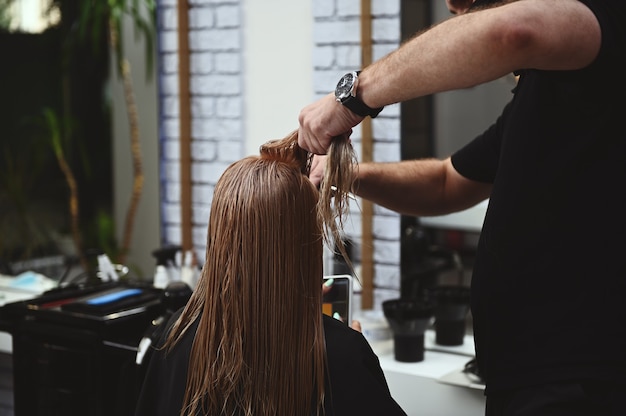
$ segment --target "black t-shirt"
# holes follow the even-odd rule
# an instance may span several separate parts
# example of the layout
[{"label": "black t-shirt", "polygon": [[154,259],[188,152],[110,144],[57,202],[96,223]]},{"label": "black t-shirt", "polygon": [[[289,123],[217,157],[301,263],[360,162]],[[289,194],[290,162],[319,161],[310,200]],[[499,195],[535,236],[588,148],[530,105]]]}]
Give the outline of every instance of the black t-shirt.
[{"label": "black t-shirt", "polygon": [[626,198],[626,90],[622,73],[626,57],[626,3],[622,0],[585,0],[585,4],[596,14],[602,29],[601,53],[589,67],[575,71],[522,70],[512,99],[494,125],[451,157],[455,169],[467,178],[494,184],[480,238],[472,282],[472,308],[477,356],[481,372],[486,379],[488,392],[565,379],[626,377]]},{"label": "black t-shirt", "polygon": [[[324,328],[328,361],[328,371],[326,385],[325,416],[336,416],[360,415],[367,416],[402,416],[406,414],[391,396],[382,370],[378,358],[374,353],[362,334],[349,328],[338,320],[324,316]],[[196,321],[177,346],[167,355],[161,350],[154,350],[150,359],[138,402],[135,416],[179,416],[184,396],[190,352],[198,323]],[[178,311],[169,321],[169,329],[182,311]],[[164,334],[159,344],[163,343],[168,330]]]}]

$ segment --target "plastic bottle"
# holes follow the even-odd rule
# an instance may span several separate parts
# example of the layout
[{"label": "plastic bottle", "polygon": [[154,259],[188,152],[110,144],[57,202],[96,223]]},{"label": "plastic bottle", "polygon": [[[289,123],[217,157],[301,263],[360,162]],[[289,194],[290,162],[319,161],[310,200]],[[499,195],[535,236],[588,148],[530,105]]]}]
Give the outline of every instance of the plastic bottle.
[{"label": "plastic bottle", "polygon": [[153,285],[157,288],[164,289],[168,285],[170,281],[169,276],[167,270],[165,266],[160,264],[156,266]]},{"label": "plastic bottle", "polygon": [[195,288],[197,281],[197,275],[194,266],[193,255],[193,251],[185,251],[184,259],[181,270],[181,280],[185,283],[191,288]]}]

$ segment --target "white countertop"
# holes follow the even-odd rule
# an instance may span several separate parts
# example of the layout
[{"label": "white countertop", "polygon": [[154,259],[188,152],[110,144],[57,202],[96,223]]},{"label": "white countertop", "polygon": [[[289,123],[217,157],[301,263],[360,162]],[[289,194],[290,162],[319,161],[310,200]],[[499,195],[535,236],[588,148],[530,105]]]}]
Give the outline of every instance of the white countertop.
[{"label": "white countertop", "polygon": [[379,341],[372,343],[372,347],[378,356],[392,395],[409,416],[484,416],[484,385],[476,383],[475,379],[463,372],[466,363],[473,359],[474,353],[473,337],[469,334],[465,337],[463,345],[451,347],[440,346],[434,343],[435,333],[431,330],[427,330],[425,334],[425,349],[423,361],[412,363],[399,362],[395,360],[393,352],[393,340]]}]

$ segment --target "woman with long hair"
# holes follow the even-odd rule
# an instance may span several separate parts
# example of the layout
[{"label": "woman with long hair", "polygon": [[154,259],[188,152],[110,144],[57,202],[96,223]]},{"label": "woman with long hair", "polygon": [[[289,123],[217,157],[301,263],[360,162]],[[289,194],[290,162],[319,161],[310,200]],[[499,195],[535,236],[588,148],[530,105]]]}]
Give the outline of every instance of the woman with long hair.
[{"label": "woman with long hair", "polygon": [[307,154],[297,147],[295,139],[267,144],[262,147],[260,156],[247,157],[228,166],[215,187],[208,228],[206,259],[199,282],[187,305],[173,316],[163,339],[151,357],[136,412],[137,416],[255,415],[405,415],[391,396],[377,358],[361,334],[339,321],[322,314],[323,242],[323,220],[319,213],[319,192],[307,177]]}]

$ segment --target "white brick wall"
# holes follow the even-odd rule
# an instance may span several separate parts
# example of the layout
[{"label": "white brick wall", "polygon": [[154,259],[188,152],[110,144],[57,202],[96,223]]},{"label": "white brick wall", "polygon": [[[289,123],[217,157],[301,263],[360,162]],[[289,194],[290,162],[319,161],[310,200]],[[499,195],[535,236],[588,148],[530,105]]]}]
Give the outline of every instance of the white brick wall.
[{"label": "white brick wall", "polygon": [[[189,43],[190,49],[192,136],[192,201],[193,243],[199,259],[203,259],[206,240],[206,225],[215,182],[229,164],[243,156],[245,137],[243,122],[243,54],[241,22],[242,0],[189,0]],[[159,58],[161,125],[161,198],[164,244],[181,244],[179,119],[178,94],[177,15],[176,0],[160,0],[158,4]],[[313,68],[313,96],[323,96],[333,89],[337,81],[345,72],[361,68],[360,25],[360,2],[353,0],[310,0],[313,20],[313,44],[311,48]],[[375,301],[378,308],[381,301],[399,294],[400,216],[375,205],[373,224],[376,292]],[[400,41],[400,0],[372,0],[373,26],[373,55],[376,60],[396,48]],[[397,161],[400,156],[400,127],[398,106],[389,106],[373,121],[374,159],[378,161]],[[354,205],[346,225],[346,231],[356,244],[354,251],[358,261],[361,241],[361,216],[358,206]],[[361,128],[354,129],[353,140],[356,150],[360,154]]]},{"label": "white brick wall", "polygon": [[[313,33],[314,95],[319,96],[327,94],[346,71],[361,69],[360,20],[360,2],[353,0],[314,0],[313,5],[314,22]],[[382,300],[398,296],[400,283],[400,215],[375,205],[373,223],[375,308],[379,308]],[[378,59],[397,47],[400,42],[400,0],[372,0],[372,14],[373,58]],[[389,106],[373,121],[374,161],[396,161],[400,159],[400,129],[399,106]],[[351,204],[351,213],[345,226],[346,233],[355,242],[354,257],[360,257],[361,243],[361,216],[357,204]],[[360,159],[361,129],[356,127],[352,136],[356,151]]]},{"label": "white brick wall", "polygon": [[[243,156],[242,83],[242,65],[240,0],[189,0],[189,28],[191,114],[191,147],[192,161],[191,170],[192,192],[192,236],[194,247],[199,259],[204,259],[206,239],[206,229],[214,185],[225,168],[233,161]],[[178,74],[177,0],[160,0],[157,7],[158,15],[161,128],[161,204],[164,244],[181,244],[180,172]]]}]

